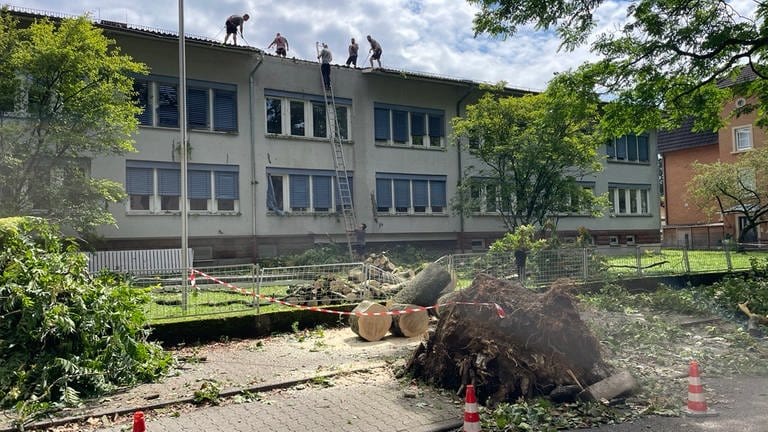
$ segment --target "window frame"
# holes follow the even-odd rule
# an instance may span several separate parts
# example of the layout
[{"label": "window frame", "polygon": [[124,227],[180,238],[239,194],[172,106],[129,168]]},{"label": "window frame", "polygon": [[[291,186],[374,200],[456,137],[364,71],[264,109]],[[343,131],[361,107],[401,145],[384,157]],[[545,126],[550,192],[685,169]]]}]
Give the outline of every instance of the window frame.
[{"label": "window frame", "polygon": [[[754,148],[753,136],[752,129],[752,125],[733,126],[732,130],[733,146],[733,152],[738,153],[748,151]],[[747,132],[748,136],[748,145],[744,146],[739,145],[741,141],[739,138],[741,132]]]},{"label": "window frame", "polygon": [[[447,176],[441,175],[426,175],[391,173],[376,173],[376,214],[381,215],[415,216],[428,215],[447,215]],[[416,194],[422,192],[421,188],[426,194],[426,203]],[[407,197],[402,195],[407,192]]]},{"label": "window frame", "polygon": [[[287,214],[300,215],[333,215],[341,212],[341,198],[338,188],[338,183],[335,170],[300,169],[273,167],[267,167],[266,172],[268,188],[266,195],[266,207],[268,215],[283,215]],[[305,200],[306,206],[294,206],[294,197],[298,198],[299,193],[306,196]],[[351,196],[354,204],[354,195],[352,186],[353,178],[352,172],[348,170]],[[299,178],[307,178],[301,190],[296,190],[300,185],[296,183]],[[279,187],[276,187],[276,180],[279,181]],[[319,203],[328,204],[320,207]]]},{"label": "window frame", "polygon": [[649,135],[647,134],[627,134],[617,137],[611,138],[605,145],[605,154],[609,162],[618,163],[645,164],[650,164],[651,153]]},{"label": "window frame", "polygon": [[609,183],[608,188],[608,196],[610,204],[610,214],[614,216],[650,216],[651,185],[647,184],[631,184]]},{"label": "window frame", "polygon": [[[265,101],[265,135],[270,136],[328,141],[329,137],[329,131],[332,130],[325,101],[324,96],[271,89],[265,89],[264,93]],[[352,99],[336,97],[335,102],[337,113],[335,118],[341,117],[339,124],[339,134],[343,142],[350,141]],[[303,104],[303,118],[304,128],[303,133],[294,133],[292,126],[292,106],[298,106],[299,102]],[[279,102],[280,112],[279,119],[270,121],[270,107],[266,104],[272,101]],[[320,120],[324,122],[324,129],[316,125],[315,107],[324,107],[324,114]],[[317,134],[319,130],[324,130],[325,134]],[[343,115],[339,116],[339,111],[344,111]],[[275,123],[279,123],[279,128],[275,127]]]},{"label": "window frame", "polygon": [[[446,149],[446,118],[444,110],[432,109],[380,103],[375,102],[373,119],[374,125],[374,142],[378,145],[397,147],[428,149]],[[415,117],[419,117],[423,120],[414,122]]]}]

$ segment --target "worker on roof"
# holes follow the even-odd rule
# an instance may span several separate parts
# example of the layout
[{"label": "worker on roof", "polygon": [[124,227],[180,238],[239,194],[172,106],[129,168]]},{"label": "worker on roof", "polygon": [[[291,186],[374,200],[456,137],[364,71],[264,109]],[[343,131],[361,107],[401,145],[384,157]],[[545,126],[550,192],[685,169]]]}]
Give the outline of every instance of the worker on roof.
[{"label": "worker on roof", "polygon": [[378,61],[378,67],[381,68],[381,64],[380,59],[382,53],[382,49],[380,44],[368,34],[367,39],[369,41],[370,45],[369,53],[372,53],[370,58],[371,68],[374,68],[374,60]]},{"label": "worker on roof", "polygon": [[322,48],[317,57],[321,62],[321,70],[323,82],[326,90],[331,90],[330,71],[330,63],[332,60],[332,54],[328,47],[327,43],[321,43]]},{"label": "worker on roof", "polygon": [[357,63],[358,51],[359,47],[354,38],[351,38],[351,42],[348,48],[349,57],[346,62],[346,66],[349,67],[351,63],[351,65],[356,68],[357,66],[356,61]]},{"label": "worker on roof", "polygon": [[247,13],[241,16],[239,15],[232,15],[227,19],[225,23],[226,27],[226,34],[224,44],[226,44],[231,34],[233,38],[233,44],[237,46],[237,37],[238,27],[241,37],[243,37],[243,26],[245,21],[249,20],[249,16]]},{"label": "worker on roof", "polygon": [[287,39],[278,32],[276,36],[272,42],[267,48],[268,49],[275,45],[276,50],[275,51],[276,55],[286,57],[289,46]]}]

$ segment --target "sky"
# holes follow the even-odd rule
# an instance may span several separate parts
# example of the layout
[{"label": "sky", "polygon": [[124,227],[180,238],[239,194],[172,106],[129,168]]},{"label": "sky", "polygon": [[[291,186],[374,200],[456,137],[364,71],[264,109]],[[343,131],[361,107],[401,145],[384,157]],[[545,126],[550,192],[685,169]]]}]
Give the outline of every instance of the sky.
[{"label": "sky", "polygon": [[[369,34],[383,46],[382,67],[422,72],[488,83],[506,82],[508,86],[522,89],[543,90],[554,74],[576,68],[585,61],[596,59],[585,46],[570,52],[560,49],[560,42],[554,33],[524,29],[512,37],[504,39],[480,35],[475,37],[471,22],[477,9],[463,0],[251,0],[184,0],[185,34],[223,40],[225,36],[224,23],[229,15],[249,13],[251,19],[244,25],[244,42],[252,47],[266,49],[278,31],[286,37],[289,43],[288,57],[316,60],[315,42],[326,42],[334,54],[334,63],[343,64],[346,60],[349,41],[352,36],[361,44],[358,66],[368,66],[366,59],[370,47],[365,38]],[[18,0],[9,0],[11,6],[78,16],[89,12],[93,18],[123,22],[174,32],[178,32],[178,0]],[[627,0],[607,0],[596,12],[597,32],[615,31],[626,15]]]}]

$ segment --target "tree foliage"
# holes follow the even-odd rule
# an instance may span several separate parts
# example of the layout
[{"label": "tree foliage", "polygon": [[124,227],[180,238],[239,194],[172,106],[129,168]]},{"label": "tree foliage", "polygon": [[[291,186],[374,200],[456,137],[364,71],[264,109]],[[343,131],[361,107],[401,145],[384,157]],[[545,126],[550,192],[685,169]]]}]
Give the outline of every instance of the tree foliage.
[{"label": "tree foliage", "polygon": [[124,54],[85,17],[58,21],[40,20],[23,29],[7,12],[0,12],[0,125],[0,216],[8,216],[36,214],[81,231],[88,231],[99,225],[114,223],[114,219],[106,208],[106,203],[124,200],[124,190],[120,184],[110,180],[90,177],[89,159],[101,155],[120,154],[134,150],[132,136],[137,127],[136,115],[141,110],[132,102],[133,82],[131,74],[145,73],[145,67]]},{"label": "tree foliage", "polygon": [[768,223],[766,216],[768,212],[768,148],[762,147],[740,154],[735,162],[716,162],[709,164],[693,163],[694,175],[688,185],[689,192],[694,203],[711,215],[718,213],[742,216],[748,221],[740,230],[739,241],[744,242],[747,234],[761,224]]},{"label": "tree foliage", "polygon": [[483,204],[486,210],[491,209],[499,215],[510,233],[521,225],[535,225],[542,227],[559,215],[571,213],[598,213],[603,202],[595,197],[590,189],[583,187],[578,181],[587,175],[596,173],[601,167],[597,149],[605,140],[597,126],[599,102],[589,80],[566,74],[555,77],[543,93],[526,95],[521,97],[508,97],[493,91],[488,92],[472,105],[468,105],[465,117],[453,118],[453,130],[456,138],[478,162],[469,165],[464,174],[457,194],[452,200],[452,207],[456,212],[470,216]]},{"label": "tree foliage", "polygon": [[[622,24],[612,32],[593,35],[604,0],[528,0],[516,1],[467,0],[481,8],[474,21],[474,31],[506,36],[515,34],[523,25],[530,24],[539,29],[556,29],[566,49],[571,49],[591,39],[591,51],[598,56],[599,60],[582,68],[596,74],[603,89],[614,96],[606,111],[606,124],[618,133],[677,127],[687,118],[693,116],[695,130],[716,130],[726,119],[721,115],[723,103],[735,94],[765,99],[768,95],[766,55],[768,48],[768,29],[765,22],[768,3],[761,1],[744,4],[749,10],[737,11],[733,3],[720,0],[689,1],[667,0],[632,0],[626,2],[626,16]],[[761,103],[740,108],[733,114],[756,109],[762,125],[768,121],[768,113]],[[744,65],[750,65],[759,79],[746,81],[737,76]]]},{"label": "tree foliage", "polygon": [[93,277],[88,274],[85,256],[77,251],[77,246],[58,237],[56,227],[38,218],[0,218],[0,407],[15,406],[24,413],[42,411],[60,405],[74,405],[84,396],[94,396],[121,386],[154,379],[169,368],[171,359],[158,344],[146,342],[148,334],[143,306],[150,298],[146,289],[136,289],[113,275],[105,274]]}]

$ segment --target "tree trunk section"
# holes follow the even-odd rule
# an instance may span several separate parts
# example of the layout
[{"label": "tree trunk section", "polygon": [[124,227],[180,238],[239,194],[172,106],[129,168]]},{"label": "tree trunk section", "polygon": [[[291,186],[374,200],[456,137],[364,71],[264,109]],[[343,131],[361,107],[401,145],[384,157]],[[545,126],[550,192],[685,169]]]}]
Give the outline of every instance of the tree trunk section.
[{"label": "tree trunk section", "polygon": [[393,302],[399,304],[413,304],[421,306],[431,306],[435,304],[441,293],[451,282],[451,277],[450,273],[438,264],[431,263],[415,276],[414,279],[407,283],[404,288],[393,297]]},{"label": "tree trunk section", "polygon": [[[386,335],[390,328],[392,320],[391,316],[387,315],[371,316],[364,316],[350,315],[349,321],[352,331],[360,337],[368,341],[377,341],[381,339]],[[361,302],[358,306],[353,309],[352,313],[387,313],[387,308],[381,304],[366,300]]]},{"label": "tree trunk section", "polygon": [[[420,311],[399,315],[392,315],[392,322],[390,328],[390,332],[396,336],[413,337],[422,335],[429,329],[429,316],[426,310]],[[401,304],[389,305],[389,311],[401,311],[418,307],[417,305]]]}]

